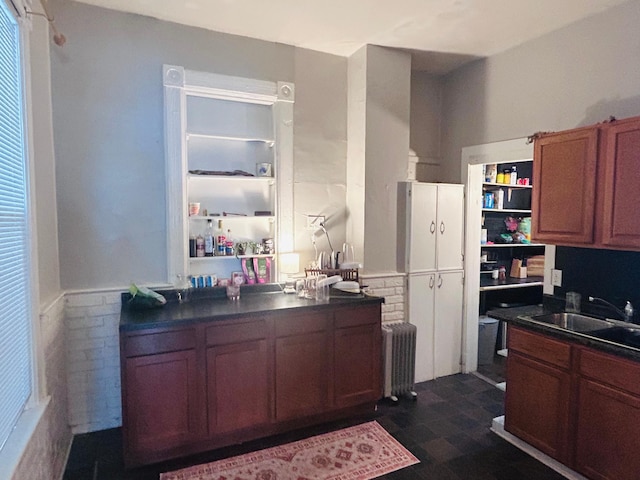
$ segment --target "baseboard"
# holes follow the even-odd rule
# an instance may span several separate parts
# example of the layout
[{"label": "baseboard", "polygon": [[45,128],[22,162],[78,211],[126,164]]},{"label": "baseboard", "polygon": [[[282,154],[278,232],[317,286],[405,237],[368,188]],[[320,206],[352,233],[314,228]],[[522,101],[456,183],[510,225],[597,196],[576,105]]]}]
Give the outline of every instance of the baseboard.
[{"label": "baseboard", "polygon": [[552,458],[515,436],[511,434],[504,429],[504,415],[493,419],[491,429],[494,433],[555,471],[566,478],[572,480],[587,480],[589,479],[576,472]]}]

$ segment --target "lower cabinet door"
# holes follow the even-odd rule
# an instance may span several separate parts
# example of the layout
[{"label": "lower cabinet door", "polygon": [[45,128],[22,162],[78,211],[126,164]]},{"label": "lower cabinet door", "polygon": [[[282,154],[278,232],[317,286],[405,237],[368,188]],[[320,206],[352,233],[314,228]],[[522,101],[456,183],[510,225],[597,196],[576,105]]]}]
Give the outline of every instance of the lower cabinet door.
[{"label": "lower cabinet door", "polygon": [[223,433],[266,424],[270,419],[269,369],[267,340],[260,340],[207,348],[207,398],[209,417],[209,434]]},{"label": "lower cabinet door", "polygon": [[276,339],[276,388],[276,419],[280,421],[294,418],[323,413],[328,409],[329,387],[330,382],[328,365],[329,353],[326,331],[312,333],[306,333]]},{"label": "lower cabinet door", "polygon": [[505,397],[505,429],[550,456],[564,463],[569,461],[569,404],[571,376],[568,372],[522,356],[510,349],[507,359],[507,389]]},{"label": "lower cabinet door", "polygon": [[126,418],[125,436],[126,450],[132,451],[133,456],[147,452],[162,451],[183,445],[198,438],[202,430],[200,415],[203,409],[198,403],[196,357],[195,349],[126,359],[126,398],[124,407]]},{"label": "lower cabinet door", "polygon": [[334,371],[335,383],[334,392],[335,404],[338,408],[356,405],[371,401],[377,401],[381,396],[381,365],[380,324],[378,320],[378,324],[363,325],[336,329],[334,333]]},{"label": "lower cabinet door", "polygon": [[586,379],[580,379],[576,444],[576,470],[593,479],[622,480],[637,480],[640,476],[640,398]]}]

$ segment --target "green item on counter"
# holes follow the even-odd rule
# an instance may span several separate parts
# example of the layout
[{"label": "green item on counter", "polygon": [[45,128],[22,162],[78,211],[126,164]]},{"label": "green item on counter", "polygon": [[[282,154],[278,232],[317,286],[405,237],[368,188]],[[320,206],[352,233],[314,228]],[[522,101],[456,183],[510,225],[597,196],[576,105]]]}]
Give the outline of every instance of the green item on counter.
[{"label": "green item on counter", "polygon": [[162,306],[166,304],[166,298],[162,295],[145,287],[140,287],[134,284],[130,284],[129,291],[131,295],[129,302],[130,305],[137,308],[150,308]]}]

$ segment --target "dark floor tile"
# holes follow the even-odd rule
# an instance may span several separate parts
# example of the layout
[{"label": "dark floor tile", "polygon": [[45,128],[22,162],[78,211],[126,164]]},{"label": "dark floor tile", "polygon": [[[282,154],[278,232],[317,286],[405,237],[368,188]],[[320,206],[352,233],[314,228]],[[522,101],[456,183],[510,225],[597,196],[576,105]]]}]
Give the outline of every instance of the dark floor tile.
[{"label": "dark floor tile", "polygon": [[493,417],[503,414],[504,393],[476,376],[459,374],[417,384],[414,390],[419,394],[415,400],[401,398],[395,405],[388,401],[381,401],[375,414],[366,418],[356,418],[320,425],[204,453],[185,458],[125,471],[123,467],[121,428],[75,436],[63,480],[93,480],[96,473],[96,480],[157,480],[161,473],[234,456],[290,442],[375,419],[416,457],[420,463],[380,477],[393,480],[415,479],[442,480],[560,480],[562,477],[494,434],[489,429]]},{"label": "dark floor tile", "polygon": [[434,459],[436,463],[442,463],[447,462],[455,458],[462,456],[463,454],[457,447],[453,445],[444,438],[437,438],[421,444],[422,448]]}]

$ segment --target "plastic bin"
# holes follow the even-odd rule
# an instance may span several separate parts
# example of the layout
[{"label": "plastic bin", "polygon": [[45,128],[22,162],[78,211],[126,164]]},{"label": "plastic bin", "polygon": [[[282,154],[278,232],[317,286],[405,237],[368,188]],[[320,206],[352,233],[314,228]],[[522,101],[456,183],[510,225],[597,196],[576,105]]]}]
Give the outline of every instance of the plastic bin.
[{"label": "plastic bin", "polygon": [[484,315],[479,317],[478,357],[478,365],[488,365],[492,364],[495,351],[499,324],[499,320]]}]

